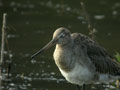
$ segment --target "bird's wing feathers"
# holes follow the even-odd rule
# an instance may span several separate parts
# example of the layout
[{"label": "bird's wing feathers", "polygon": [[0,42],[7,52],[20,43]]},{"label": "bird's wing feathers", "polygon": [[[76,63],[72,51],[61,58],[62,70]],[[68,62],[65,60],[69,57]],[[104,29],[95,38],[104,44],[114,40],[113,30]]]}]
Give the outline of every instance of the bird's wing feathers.
[{"label": "bird's wing feathers", "polygon": [[101,46],[99,45],[91,39],[88,37],[84,35],[75,33],[73,34],[72,35],[72,36],[74,40],[74,42],[79,43],[79,45],[84,46],[82,47],[86,48],[85,52],[83,52],[87,54],[87,56],[88,56],[95,67],[96,68],[96,72],[105,74],[108,73],[112,75],[120,75],[120,65],[116,60],[116,58],[108,54],[106,50]]}]

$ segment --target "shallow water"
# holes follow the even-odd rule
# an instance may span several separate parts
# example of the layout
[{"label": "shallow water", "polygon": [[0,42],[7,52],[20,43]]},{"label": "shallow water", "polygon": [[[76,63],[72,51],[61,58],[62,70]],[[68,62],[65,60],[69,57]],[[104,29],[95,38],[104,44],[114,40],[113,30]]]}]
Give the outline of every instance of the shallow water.
[{"label": "shallow water", "polygon": [[[38,56],[35,60],[30,60],[30,56],[41,48],[48,42],[49,42],[52,37],[52,34],[56,28],[63,26],[68,28],[73,32],[79,32],[88,35],[87,22],[83,16],[83,12],[79,3],[79,0],[74,1],[72,0],[65,0],[67,1],[62,0],[58,1],[54,0],[0,0],[0,11],[1,9],[0,18],[0,22],[1,20],[2,22],[2,16],[3,12],[7,12],[8,14],[8,24],[7,37],[9,42],[9,46],[12,59],[9,80],[6,79],[6,71],[7,73],[6,67],[8,67],[8,63],[5,63],[5,66],[3,70],[5,79],[4,78],[3,84],[3,88],[7,90],[67,90],[74,90],[76,89],[75,85],[70,84],[66,82],[64,78],[61,75],[52,58],[53,48]],[[96,36],[96,40],[103,46],[108,49],[109,52],[114,54],[116,52],[120,52],[120,44],[119,40],[120,36],[120,1],[118,0],[101,0],[97,1],[95,0],[89,1],[91,0],[86,0],[85,2],[86,8],[90,16],[93,25],[97,30]],[[98,85],[88,85],[86,86],[86,90],[116,90],[116,88],[115,84],[106,85],[102,85],[96,84]],[[6,62],[9,61],[8,54],[9,53],[5,52],[5,56]],[[0,27],[1,25],[1,21],[0,23]]]}]

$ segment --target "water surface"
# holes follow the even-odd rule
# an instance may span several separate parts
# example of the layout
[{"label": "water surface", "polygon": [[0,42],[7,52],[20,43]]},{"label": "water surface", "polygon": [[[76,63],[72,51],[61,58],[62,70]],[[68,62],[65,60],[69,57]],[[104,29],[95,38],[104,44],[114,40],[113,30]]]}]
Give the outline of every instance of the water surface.
[{"label": "water surface", "polygon": [[[66,81],[61,75],[53,60],[53,56],[52,55],[54,48],[53,48],[38,56],[35,60],[30,60],[30,56],[45,45],[45,44],[51,40],[53,32],[54,32],[56,28],[63,26],[70,29],[71,32],[77,32],[82,33],[86,35],[88,35],[87,21],[85,19],[79,0],[73,1],[75,0],[58,0],[60,1],[52,0],[0,0],[0,22],[1,20],[2,22],[2,16],[3,12],[7,12],[8,14],[8,24],[7,37],[9,42],[9,46],[12,58],[11,68],[10,73],[10,80],[9,82],[5,81],[3,83],[3,88],[7,90],[62,90],[75,90],[75,85],[73,85],[67,82]],[[97,41],[103,46],[108,49],[109,53],[115,54],[113,53],[117,52],[120,52],[120,44],[119,40],[120,36],[120,1],[118,0],[97,0],[99,1],[94,0],[90,1],[91,0],[87,0],[85,1],[86,9],[89,14],[91,21],[93,25],[97,30],[96,37],[96,41]],[[95,85],[88,85],[86,86],[86,90],[116,90],[116,88],[115,84],[106,85],[102,84],[102,85],[97,84]],[[9,59],[6,52],[6,61],[9,61]],[[5,68],[4,73],[7,72]],[[5,66],[8,67],[7,63]],[[0,27],[1,25],[1,21],[0,23]]]}]

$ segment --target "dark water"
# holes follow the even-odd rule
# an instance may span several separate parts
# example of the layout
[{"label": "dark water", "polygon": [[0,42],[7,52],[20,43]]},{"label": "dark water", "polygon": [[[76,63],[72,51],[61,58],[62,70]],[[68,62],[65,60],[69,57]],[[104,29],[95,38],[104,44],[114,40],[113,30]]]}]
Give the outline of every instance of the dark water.
[{"label": "dark water", "polygon": [[[80,1],[78,0],[43,0],[0,0],[0,27],[1,25],[3,11],[4,12],[8,13],[8,28],[7,33],[8,33],[7,37],[9,42],[9,46],[12,59],[11,67],[10,71],[9,82],[5,79],[3,83],[3,88],[6,90],[76,90],[75,85],[70,84],[66,82],[64,78],[61,75],[53,60],[52,56],[53,50],[54,48],[49,50],[42,54],[38,56],[35,60],[30,60],[30,56],[45,45],[52,38],[52,34],[56,28],[58,28],[62,26],[69,28],[72,32],[79,32],[88,35],[87,22],[84,17],[82,9],[80,5]],[[86,8],[90,16],[93,25],[97,30],[96,36],[96,40],[103,46],[108,49],[110,53],[120,52],[120,17],[120,1],[118,0],[86,0],[85,2]],[[116,90],[116,87],[114,83],[113,84],[107,85],[101,84],[103,85],[88,85],[86,86],[86,90]],[[9,59],[7,53],[7,51],[5,55],[6,62],[10,60]],[[7,72],[6,68],[3,71],[5,77]],[[9,67],[7,63],[5,63],[5,67]]]}]

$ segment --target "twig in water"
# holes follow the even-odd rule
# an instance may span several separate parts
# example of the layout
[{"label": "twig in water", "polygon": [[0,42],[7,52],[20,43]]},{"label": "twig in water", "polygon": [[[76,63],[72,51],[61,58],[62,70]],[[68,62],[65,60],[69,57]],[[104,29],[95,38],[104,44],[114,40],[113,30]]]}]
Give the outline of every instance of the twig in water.
[{"label": "twig in water", "polygon": [[5,12],[3,15],[3,20],[2,33],[2,37],[1,50],[1,55],[0,66],[3,62],[4,56],[4,52],[5,40],[5,31],[7,27],[7,22],[6,24],[7,18],[6,19],[7,15]]},{"label": "twig in water", "polygon": [[[12,58],[9,47],[7,36],[5,36],[5,38],[7,49],[9,58],[7,71],[7,77],[9,80],[9,76],[11,69]],[[9,81],[8,82],[9,84]]]},{"label": "twig in water", "polygon": [[95,34],[97,30],[93,27],[89,16],[87,12],[85,7],[84,2],[81,1],[80,3],[82,7],[85,17],[88,23],[88,28],[90,37],[94,40],[95,38]]},{"label": "twig in water", "polygon": [[7,27],[7,21],[6,23],[7,19],[7,14],[5,12],[3,15],[3,20],[2,33],[2,38],[1,47],[1,51],[0,64],[0,90],[1,90],[2,80],[2,66],[4,58],[4,53],[5,39],[5,31]]}]

